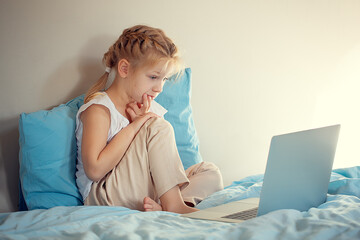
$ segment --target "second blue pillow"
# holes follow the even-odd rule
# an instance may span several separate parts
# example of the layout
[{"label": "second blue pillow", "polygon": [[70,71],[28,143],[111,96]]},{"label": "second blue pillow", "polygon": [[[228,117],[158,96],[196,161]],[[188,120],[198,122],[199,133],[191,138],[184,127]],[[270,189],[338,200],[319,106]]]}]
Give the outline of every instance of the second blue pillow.
[{"label": "second blue pillow", "polygon": [[178,151],[185,169],[195,164],[203,161],[199,151],[199,141],[195,127],[190,101],[191,97],[191,68],[186,68],[183,75],[175,81],[171,79],[165,83],[163,91],[155,100],[169,111],[163,117],[170,122],[174,129],[177,147],[178,147]]}]

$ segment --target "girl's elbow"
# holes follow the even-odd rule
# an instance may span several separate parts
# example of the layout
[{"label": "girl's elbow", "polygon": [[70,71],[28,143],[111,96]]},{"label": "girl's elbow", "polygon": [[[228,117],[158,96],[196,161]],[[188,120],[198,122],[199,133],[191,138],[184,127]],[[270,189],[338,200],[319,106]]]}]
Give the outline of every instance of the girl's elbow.
[{"label": "girl's elbow", "polygon": [[88,178],[92,181],[96,182],[102,179],[103,178],[103,174],[96,168],[88,168],[90,169],[85,169],[85,173]]},{"label": "girl's elbow", "polygon": [[100,178],[102,177],[97,176],[99,175],[93,174],[86,174],[87,176],[91,181],[96,182],[102,179]]}]

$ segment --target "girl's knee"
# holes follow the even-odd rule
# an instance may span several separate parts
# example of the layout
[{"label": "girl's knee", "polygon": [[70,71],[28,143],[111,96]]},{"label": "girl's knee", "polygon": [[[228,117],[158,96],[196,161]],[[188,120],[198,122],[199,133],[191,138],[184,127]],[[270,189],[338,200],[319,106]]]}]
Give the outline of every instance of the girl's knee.
[{"label": "girl's knee", "polygon": [[198,165],[200,165],[198,170],[196,171],[199,172],[205,172],[210,171],[221,175],[220,169],[213,163],[211,162],[202,162]]},{"label": "girl's knee", "polygon": [[210,162],[204,162],[204,168],[209,170],[220,171],[219,169],[214,163]]},{"label": "girl's knee", "polygon": [[150,125],[150,127],[154,127],[171,128],[172,130],[172,125],[167,121],[163,118],[156,118],[158,117],[154,118],[156,117],[150,119],[149,127]]},{"label": "girl's knee", "polygon": [[156,117],[149,119],[145,124],[145,126],[147,130],[150,134],[154,134],[156,133],[163,132],[161,133],[170,132],[172,135],[174,131],[172,126],[169,122],[162,118],[154,118]]},{"label": "girl's knee", "polygon": [[219,190],[223,189],[223,182],[222,175],[219,168],[213,163],[211,162],[203,162],[202,167],[202,171],[206,172],[206,173],[208,176],[208,180],[212,182],[212,184],[216,185],[217,190]]}]

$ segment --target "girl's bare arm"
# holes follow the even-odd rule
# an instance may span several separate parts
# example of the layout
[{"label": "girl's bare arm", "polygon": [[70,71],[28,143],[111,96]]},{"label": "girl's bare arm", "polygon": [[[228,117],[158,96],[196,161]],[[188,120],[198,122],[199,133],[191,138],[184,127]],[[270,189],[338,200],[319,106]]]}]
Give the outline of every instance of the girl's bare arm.
[{"label": "girl's bare arm", "polygon": [[153,113],[147,113],[142,116],[137,118],[113,137],[111,141],[107,144],[108,133],[110,126],[110,112],[105,106],[94,104],[83,112],[80,117],[83,124],[82,146],[81,153],[85,172],[88,178],[94,181],[97,181],[104,177],[108,172],[116,166],[123,156],[135,136],[142,126],[149,118],[154,117]]}]

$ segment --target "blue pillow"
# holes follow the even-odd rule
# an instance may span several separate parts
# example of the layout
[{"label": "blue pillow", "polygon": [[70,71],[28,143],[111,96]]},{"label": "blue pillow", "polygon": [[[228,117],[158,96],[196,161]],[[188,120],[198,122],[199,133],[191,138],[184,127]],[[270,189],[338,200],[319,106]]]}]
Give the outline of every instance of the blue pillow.
[{"label": "blue pillow", "polygon": [[192,108],[190,103],[191,95],[191,68],[186,68],[183,75],[174,82],[174,76],[167,81],[164,86],[163,91],[155,100],[169,111],[163,117],[170,122],[174,129],[176,142],[179,154],[185,169],[195,164],[203,161],[199,151],[199,142],[194,123],[192,113]]},{"label": "blue pillow", "polygon": [[[19,155],[20,167],[20,185],[19,210],[49,208],[57,206],[71,206],[82,205],[82,198],[77,188],[75,177],[77,153],[77,147],[75,134],[76,116],[78,110],[83,103],[84,99],[84,94],[64,104],[47,111],[42,110],[32,113],[21,113],[19,121],[19,137],[20,151]],[[176,81],[168,81],[164,86],[163,92],[157,97],[156,101],[168,110],[164,117],[171,123],[174,129],[177,147],[185,169],[193,165],[202,161],[199,151],[199,143],[192,116],[192,109],[190,105],[191,87],[191,69],[187,68],[183,76]]]},{"label": "blue pillow", "polygon": [[[49,208],[57,206],[71,206],[82,205],[82,198],[77,188],[75,180],[75,176],[77,153],[77,149],[75,133],[75,120],[76,114],[79,108],[83,103],[84,96],[82,95],[66,103],[47,111],[42,110],[37,112],[27,114],[22,112],[19,121],[19,140],[20,150],[19,154],[20,170],[20,180],[21,188],[20,195],[19,210],[26,210],[26,206],[30,210],[35,209]],[[22,201],[25,201],[26,205]]]}]

